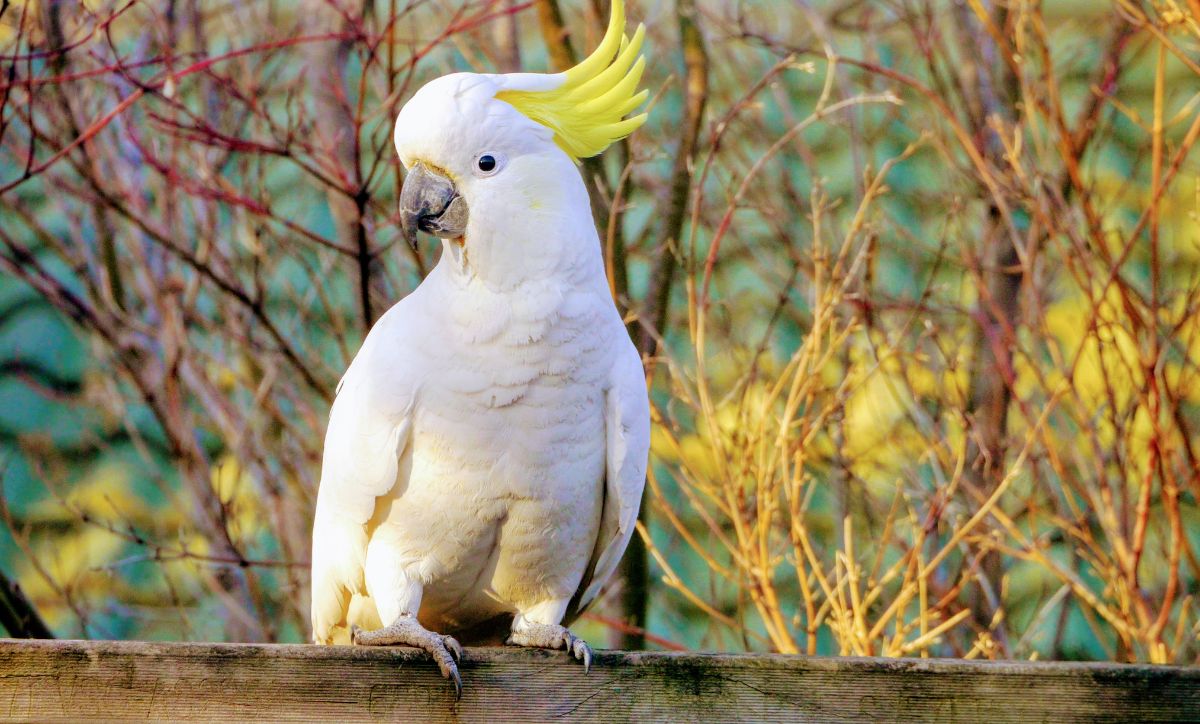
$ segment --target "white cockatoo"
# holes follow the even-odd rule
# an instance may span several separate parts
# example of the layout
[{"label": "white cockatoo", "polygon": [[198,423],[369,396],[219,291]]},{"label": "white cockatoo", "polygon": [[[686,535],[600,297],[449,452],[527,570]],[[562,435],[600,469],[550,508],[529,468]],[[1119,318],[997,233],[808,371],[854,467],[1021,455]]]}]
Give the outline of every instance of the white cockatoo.
[{"label": "white cockatoo", "polygon": [[311,617],[315,642],[332,643],[339,635],[361,645],[411,645],[427,650],[460,692],[458,639],[484,642],[499,629],[511,645],[565,649],[589,666],[591,650],[564,626],[595,598],[615,569],[634,530],[644,483],[649,444],[649,408],[643,368],[612,299],[578,158],[594,155],[643,124],[645,115],[624,118],[642,103],[642,27],[626,38],[623,0],[613,0],[608,30],[596,52],[571,70],[556,74],[452,74],[427,83],[404,105],[395,124],[394,143],[407,172],[400,199],[402,228],[412,244],[419,228],[443,239],[441,260],[418,288],[379,318],[345,374],[330,413],[313,533]]}]

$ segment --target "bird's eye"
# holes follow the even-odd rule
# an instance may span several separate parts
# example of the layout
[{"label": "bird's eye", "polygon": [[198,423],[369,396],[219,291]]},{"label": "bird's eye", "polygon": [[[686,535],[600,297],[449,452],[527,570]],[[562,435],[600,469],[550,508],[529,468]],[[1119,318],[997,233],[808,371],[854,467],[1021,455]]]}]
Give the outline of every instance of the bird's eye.
[{"label": "bird's eye", "polygon": [[483,153],[476,157],[475,164],[477,173],[482,176],[488,176],[497,172],[501,165],[501,159],[497,154],[491,153]]}]

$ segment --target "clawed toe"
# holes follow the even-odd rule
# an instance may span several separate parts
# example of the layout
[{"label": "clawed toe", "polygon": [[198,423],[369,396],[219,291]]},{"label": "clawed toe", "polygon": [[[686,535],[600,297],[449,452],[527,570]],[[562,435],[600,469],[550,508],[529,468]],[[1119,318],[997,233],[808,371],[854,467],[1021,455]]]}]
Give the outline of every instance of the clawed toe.
[{"label": "clawed toe", "polygon": [[455,689],[455,696],[456,700],[461,699],[463,687],[461,677],[457,667],[453,661],[448,661],[444,664],[439,659],[438,664],[443,677],[451,681]]},{"label": "clawed toe", "polygon": [[589,646],[584,640],[574,636],[573,634],[569,634],[571,639],[568,646],[568,649],[576,659],[583,662],[585,669],[585,673],[589,673],[592,661],[592,652]]},{"label": "clawed toe", "polygon": [[463,686],[460,674],[456,663],[462,660],[462,649],[455,639],[449,636],[440,636],[432,649],[427,649],[436,662],[443,677],[450,681],[454,686],[456,699],[461,699]]},{"label": "clawed toe", "polygon": [[563,626],[543,624],[527,624],[521,632],[513,631],[506,643],[519,646],[553,649],[563,649],[571,656],[583,663],[585,668],[585,673],[589,673],[593,657],[591,649],[584,640],[576,636]]},{"label": "clawed toe", "polygon": [[410,646],[422,649],[431,655],[443,676],[454,684],[456,699],[462,697],[462,681],[456,663],[463,659],[463,648],[453,637],[430,632],[422,626],[410,615],[403,615],[391,624],[377,631],[365,631],[355,626],[351,626],[351,641],[356,645],[368,646],[401,645]]}]

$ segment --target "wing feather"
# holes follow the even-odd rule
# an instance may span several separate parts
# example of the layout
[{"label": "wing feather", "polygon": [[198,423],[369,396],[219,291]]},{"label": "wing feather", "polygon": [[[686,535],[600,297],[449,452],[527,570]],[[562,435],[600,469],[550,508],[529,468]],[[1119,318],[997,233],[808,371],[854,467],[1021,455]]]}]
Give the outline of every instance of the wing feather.
[{"label": "wing feather", "polygon": [[406,352],[404,341],[415,337],[405,333],[404,312],[398,304],[377,322],[341,381],[331,411],[323,453],[322,472],[313,526],[311,615],[314,642],[330,643],[334,627],[344,624],[352,594],[366,594],[362,570],[368,541],[367,524],[373,515],[377,498],[386,494],[396,483],[398,463],[408,441],[415,390],[411,351]]},{"label": "wing feather", "polygon": [[606,414],[606,466],[605,495],[600,528],[589,571],[582,581],[576,604],[572,607],[577,614],[598,597],[602,588],[614,572],[634,532],[644,487],[650,440],[649,405],[643,367],[635,348],[629,343],[627,349],[618,355],[607,397]]}]

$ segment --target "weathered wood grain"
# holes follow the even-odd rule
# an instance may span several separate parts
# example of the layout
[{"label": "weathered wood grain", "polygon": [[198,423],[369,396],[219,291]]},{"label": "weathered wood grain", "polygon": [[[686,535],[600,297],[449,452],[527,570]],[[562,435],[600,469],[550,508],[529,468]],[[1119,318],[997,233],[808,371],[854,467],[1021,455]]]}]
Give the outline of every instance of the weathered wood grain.
[{"label": "weathered wood grain", "polygon": [[562,653],[496,648],[468,648],[462,669],[465,691],[459,702],[426,656],[414,650],[278,645],[0,640],[0,717],[9,720],[222,720],[565,721],[988,721],[1200,721],[1200,669],[1127,665],[819,658],[785,656],[599,652],[590,675]]}]

